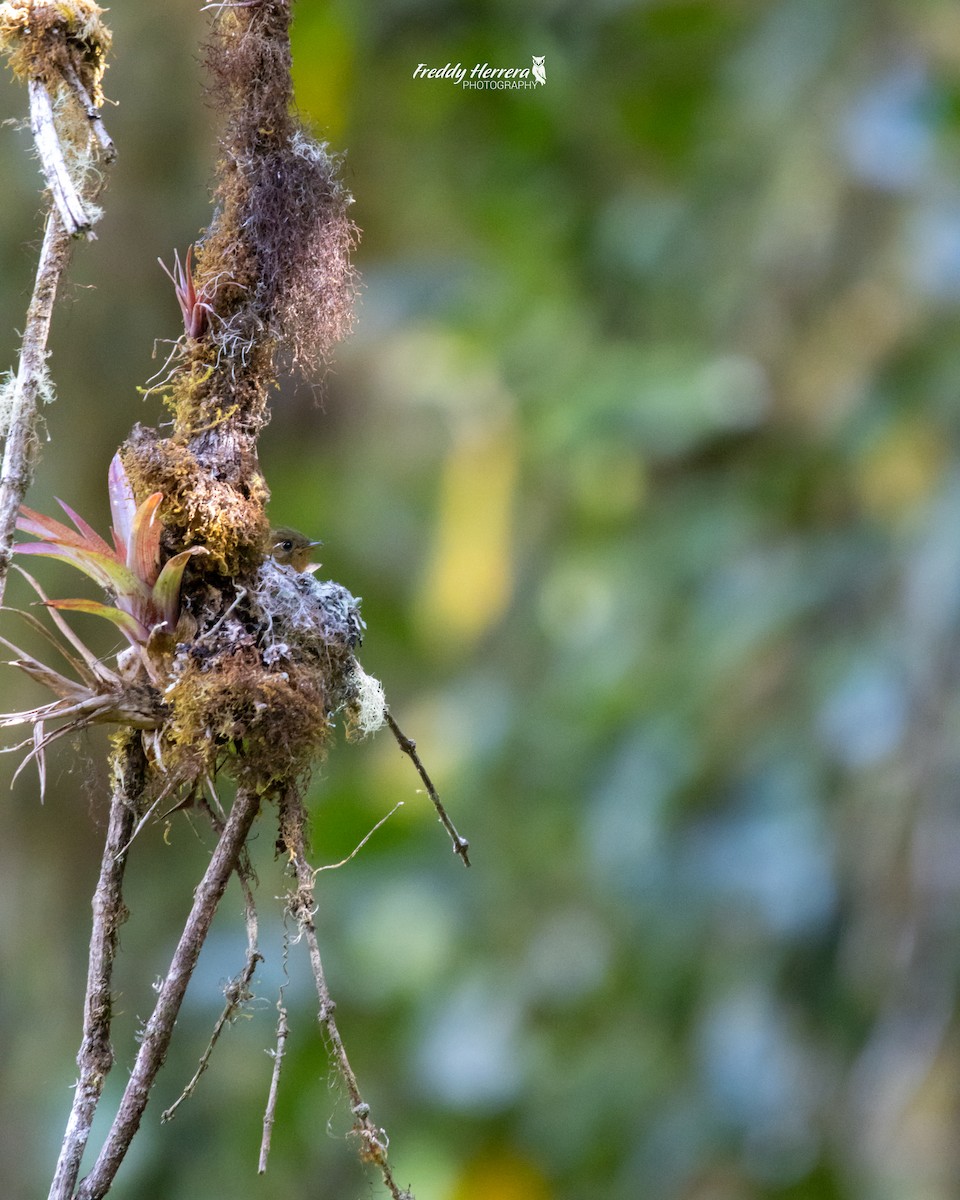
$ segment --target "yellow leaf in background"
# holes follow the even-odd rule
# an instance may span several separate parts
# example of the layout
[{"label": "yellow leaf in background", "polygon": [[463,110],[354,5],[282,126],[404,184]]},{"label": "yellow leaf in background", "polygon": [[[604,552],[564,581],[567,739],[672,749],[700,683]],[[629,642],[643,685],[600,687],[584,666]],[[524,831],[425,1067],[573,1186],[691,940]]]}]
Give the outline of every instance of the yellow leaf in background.
[{"label": "yellow leaf in background", "polygon": [[543,1175],[533,1163],[509,1152],[499,1151],[474,1160],[465,1170],[450,1196],[450,1200],[552,1200],[553,1192]]},{"label": "yellow leaf in background", "polygon": [[429,641],[474,642],[501,616],[510,598],[513,581],[512,546],[512,511],[517,480],[517,452],[515,430],[508,424],[494,429],[472,430],[454,447],[444,466],[438,524],[418,607],[420,627]]},{"label": "yellow leaf in background", "polygon": [[892,425],[867,447],[856,466],[856,486],[862,505],[871,515],[886,522],[895,523],[910,515],[917,506],[927,501],[940,480],[946,463],[947,449],[943,433],[931,425],[909,417]]}]

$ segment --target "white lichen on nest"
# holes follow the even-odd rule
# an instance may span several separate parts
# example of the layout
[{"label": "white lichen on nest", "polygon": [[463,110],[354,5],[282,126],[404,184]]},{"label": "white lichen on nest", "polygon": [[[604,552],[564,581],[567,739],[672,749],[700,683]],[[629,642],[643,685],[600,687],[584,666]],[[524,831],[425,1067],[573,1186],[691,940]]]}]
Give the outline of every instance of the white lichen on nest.
[{"label": "white lichen on nest", "polygon": [[298,573],[268,557],[260,567],[248,599],[261,616],[264,630],[261,640],[265,656],[281,642],[293,653],[317,654],[335,648],[348,647],[351,651],[361,644],[365,625],[359,611],[360,601],[341,585],[331,580],[320,581],[310,572]]},{"label": "white lichen on nest", "polygon": [[360,645],[366,627],[359,610],[360,599],[353,596],[346,588],[332,580],[320,581],[310,572],[298,573],[268,557],[261,566],[249,598],[263,616],[262,661],[269,666],[300,658],[323,658],[331,669],[327,675],[332,697],[338,699],[337,710],[345,709],[348,715],[348,730],[353,735],[366,736],[382,728],[386,721],[386,702],[382,684],[363,670],[352,652]]},{"label": "white lichen on nest", "polygon": [[352,713],[359,736],[366,736],[380,730],[386,723],[387,705],[382,683],[376,678],[365,673],[359,663],[355,661],[354,679],[355,699],[352,706]]},{"label": "white lichen on nest", "polygon": [[361,669],[354,655],[364,628],[357,598],[335,581],[319,581],[267,558],[248,587],[239,592],[234,603],[205,629],[203,619],[195,636],[176,645],[164,698],[169,715],[161,731],[165,757],[194,771],[233,746],[235,772],[266,782],[309,770],[311,763],[325,752],[337,717],[343,716],[349,737],[363,735],[381,727],[386,716],[381,686]]}]

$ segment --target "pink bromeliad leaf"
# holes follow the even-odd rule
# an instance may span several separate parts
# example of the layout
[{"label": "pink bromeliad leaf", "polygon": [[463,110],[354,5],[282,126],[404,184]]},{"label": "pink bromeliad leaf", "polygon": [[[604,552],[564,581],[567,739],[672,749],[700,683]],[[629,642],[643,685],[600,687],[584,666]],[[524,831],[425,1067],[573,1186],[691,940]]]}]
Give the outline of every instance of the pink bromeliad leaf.
[{"label": "pink bromeliad leaf", "polygon": [[51,542],[20,543],[15,546],[16,553],[44,556],[67,562],[82,571],[97,582],[101,587],[119,597],[126,595],[145,599],[149,599],[149,589],[124,565],[113,557],[70,545]]},{"label": "pink bromeliad leaf", "polygon": [[117,608],[97,601],[79,599],[49,600],[48,606],[61,610],[83,612],[102,617],[115,624],[134,646],[142,646],[147,640],[149,632],[140,621],[130,614]]},{"label": "pink bromeliad leaf", "polygon": [[113,524],[112,531],[117,553],[121,560],[126,561],[127,552],[130,542],[134,519],[137,509],[135,498],[119,453],[112,458],[108,474],[108,491]]},{"label": "pink bromeliad leaf", "polygon": [[110,466],[108,481],[113,524],[114,549],[71,507],[59,502],[76,529],[24,507],[16,527],[40,540],[15,545],[16,553],[48,557],[69,563],[93,579],[115,603],[81,600],[49,601],[42,597],[50,608],[79,611],[101,616],[116,625],[135,646],[145,647],[153,630],[163,624],[172,634],[179,618],[181,581],[187,561],[195,554],[207,552],[201,547],[193,547],[172,557],[161,567],[161,539],[163,528],[157,516],[164,495],[157,491],[137,507],[120,455],[115,455]]},{"label": "pink bromeliad leaf", "polygon": [[[109,682],[113,678],[112,673],[103,667],[99,660],[81,639],[77,637],[54,608],[50,614],[53,622],[63,637],[66,643],[80,654],[87,670],[96,680]],[[49,607],[49,599],[37,580],[28,572],[19,565],[13,568],[20,573],[42,602]]]},{"label": "pink bromeliad leaf", "polygon": [[178,251],[174,250],[174,267],[172,272],[160,258],[158,263],[174,285],[176,297],[182,313],[185,332],[189,338],[198,338],[203,331],[209,315],[212,311],[211,298],[203,288],[198,292],[194,279],[192,259],[193,245],[187,247],[183,264],[180,260]]},{"label": "pink bromeliad leaf", "polygon": [[57,502],[86,540],[90,548],[104,554],[111,555],[114,551],[107,543],[79,514],[63,501],[57,498]]},{"label": "pink bromeliad leaf", "polygon": [[113,553],[102,539],[98,539],[98,545],[93,545],[86,536],[71,529],[57,520],[33,511],[25,506],[21,506],[21,516],[17,518],[16,526],[20,531],[31,534],[55,543],[71,546],[81,550],[102,550],[109,555]]},{"label": "pink bromeliad leaf", "polygon": [[134,515],[129,540],[127,544],[126,565],[144,584],[151,588],[156,581],[159,569],[162,526],[156,518],[157,510],[163,499],[163,493],[157,492],[152,495],[139,506]]}]

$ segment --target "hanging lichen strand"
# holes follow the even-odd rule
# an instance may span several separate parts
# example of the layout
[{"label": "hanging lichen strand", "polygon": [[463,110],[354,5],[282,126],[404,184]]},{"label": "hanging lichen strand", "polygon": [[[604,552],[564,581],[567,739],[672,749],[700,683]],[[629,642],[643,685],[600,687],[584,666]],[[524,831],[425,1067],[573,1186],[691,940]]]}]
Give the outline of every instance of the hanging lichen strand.
[{"label": "hanging lichen strand", "polygon": [[161,490],[167,498],[162,517],[170,532],[185,545],[200,542],[210,551],[209,566],[230,575],[249,568],[263,543],[266,490],[258,465],[255,442],[267,418],[267,398],[275,383],[278,361],[311,376],[324,364],[332,345],[350,329],[356,277],[348,256],[358,233],[346,215],[351,199],[336,177],[336,164],[324,147],[311,139],[291,114],[289,3],[268,0],[252,5],[220,8],[207,56],[215,105],[224,115],[214,217],[206,237],[178,268],[177,291],[186,328],[173,370],[161,387],[174,418],[173,436],[161,439],[152,431],[138,429],[123,454],[137,497]]},{"label": "hanging lichen strand", "polygon": [[224,114],[214,219],[196,251],[175,257],[172,277],[185,326],[160,389],[174,417],[171,436],[138,426],[120,453],[137,500],[162,492],[163,547],[168,554],[202,546],[183,587],[183,616],[167,671],[166,711],[158,748],[165,767],[192,777],[212,769],[229,747],[233,772],[257,787],[295,777],[321,752],[335,712],[354,709],[360,677],[353,654],[362,627],[353,598],[343,589],[263,559],[268,491],[258,465],[257,438],[268,418],[267,402],[282,365],[313,375],[351,324],[356,277],[348,256],[358,233],[346,215],[351,198],[337,179],[335,160],[308,136],[291,114],[289,4],[279,0],[219,9],[207,59],[216,107]]}]

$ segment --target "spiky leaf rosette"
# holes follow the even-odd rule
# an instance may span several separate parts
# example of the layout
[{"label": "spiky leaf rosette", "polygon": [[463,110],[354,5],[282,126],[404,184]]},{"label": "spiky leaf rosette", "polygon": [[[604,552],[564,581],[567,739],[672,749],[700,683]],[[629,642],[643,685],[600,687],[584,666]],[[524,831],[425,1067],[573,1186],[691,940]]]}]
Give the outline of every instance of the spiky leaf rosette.
[{"label": "spiky leaf rosette", "polygon": [[[0,642],[16,655],[12,663],[59,698],[24,712],[0,714],[0,727],[32,724],[31,749],[21,766],[37,758],[43,780],[43,750],[55,738],[93,723],[117,723],[154,731],[162,724],[166,710],[161,693],[167,677],[163,653],[171,648],[180,613],[180,591],[184,568],[192,555],[204,552],[198,546],[175,555],[161,566],[161,526],[157,514],[164,496],[156,492],[138,506],[119,456],[113,457],[107,481],[113,521],[110,544],[64,501],[59,501],[73,527],[23,506],[16,527],[43,540],[16,545],[15,553],[55,558],[69,563],[93,579],[106,592],[110,603],[88,599],[50,599],[31,575],[21,572],[47,608],[59,637],[53,635],[30,613],[19,614],[56,647],[77,676],[74,680],[35,658],[4,637]],[[104,665],[63,619],[61,611],[86,612],[108,620],[123,633],[133,648],[119,657],[116,670]],[[43,727],[52,719],[66,722],[48,734]]]},{"label": "spiky leaf rosette", "polygon": [[111,547],[88,523],[63,501],[57,500],[76,529],[22,506],[16,528],[43,540],[15,545],[15,553],[45,556],[67,562],[95,580],[115,603],[81,599],[47,600],[51,608],[95,614],[113,623],[135,648],[146,649],[158,629],[173,635],[179,618],[181,580],[188,560],[203,549],[196,546],[173,556],[160,566],[160,541],[163,528],[156,515],[164,496],[158,491],[137,506],[119,455],[113,458],[109,473],[109,493],[113,522]]}]

